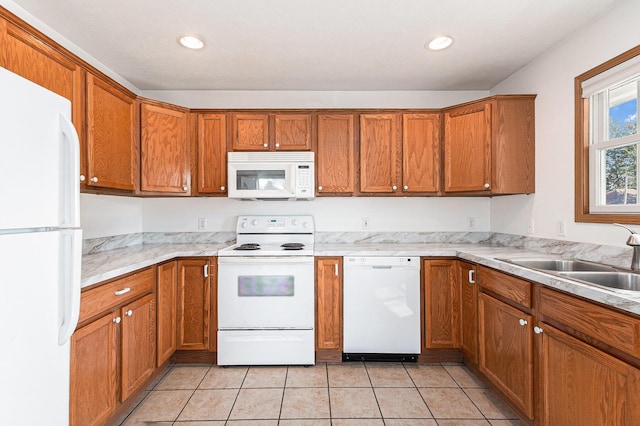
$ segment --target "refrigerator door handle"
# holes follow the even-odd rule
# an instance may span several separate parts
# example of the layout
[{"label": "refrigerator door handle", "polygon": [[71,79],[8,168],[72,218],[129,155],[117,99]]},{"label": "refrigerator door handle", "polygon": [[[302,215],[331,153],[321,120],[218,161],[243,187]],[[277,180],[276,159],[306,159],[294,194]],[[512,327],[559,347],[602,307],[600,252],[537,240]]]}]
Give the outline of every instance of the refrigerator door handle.
[{"label": "refrigerator door handle", "polygon": [[60,130],[64,137],[61,149],[62,154],[60,167],[61,179],[61,198],[60,202],[62,227],[76,228],[80,226],[79,202],[80,186],[80,182],[78,178],[80,174],[79,157],[80,153],[79,140],[76,130],[70,120],[64,114],[59,113]]},{"label": "refrigerator door handle", "polygon": [[75,329],[78,321],[80,308],[81,272],[81,259],[82,231],[78,229],[73,230],[62,230],[60,240],[59,311],[59,320],[58,343],[61,347],[69,340]]}]

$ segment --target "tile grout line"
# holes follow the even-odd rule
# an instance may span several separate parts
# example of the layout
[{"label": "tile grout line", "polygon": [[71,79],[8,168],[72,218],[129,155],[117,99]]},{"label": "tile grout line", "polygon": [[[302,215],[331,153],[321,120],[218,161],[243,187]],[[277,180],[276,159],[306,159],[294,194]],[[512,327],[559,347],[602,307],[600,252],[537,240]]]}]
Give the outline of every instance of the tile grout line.
[{"label": "tile grout line", "polygon": [[279,424],[282,419],[281,419],[284,401],[286,385],[290,366],[286,367],[284,383],[283,385],[280,409],[278,415],[277,423]]},{"label": "tile grout line", "polygon": [[190,401],[193,397],[196,391],[210,370],[211,370],[212,364],[211,364],[203,376],[198,383],[197,383],[190,396],[187,400],[185,404],[182,408],[178,413],[175,418],[172,422],[172,424],[176,422]]},{"label": "tile grout line", "polygon": [[372,381],[370,376],[368,367],[366,362],[363,362],[367,376],[371,385],[371,389],[375,399],[378,410],[380,414],[380,418],[382,421],[384,426],[386,424],[378,399],[377,395],[375,391],[375,388]]},{"label": "tile grout line", "polygon": [[[227,416],[227,418],[223,421],[225,421],[225,425],[230,421],[230,417],[237,402],[239,395],[240,392],[248,375],[249,369],[251,367],[247,367],[245,374],[242,380],[238,389],[232,405]],[[220,368],[224,368],[226,367],[222,367]]]},{"label": "tile grout line", "polygon": [[413,378],[407,369],[404,363],[403,362],[403,366],[406,372],[413,384],[420,397],[424,403],[427,409],[430,414],[432,419],[437,422],[433,413],[431,409],[424,398]]}]

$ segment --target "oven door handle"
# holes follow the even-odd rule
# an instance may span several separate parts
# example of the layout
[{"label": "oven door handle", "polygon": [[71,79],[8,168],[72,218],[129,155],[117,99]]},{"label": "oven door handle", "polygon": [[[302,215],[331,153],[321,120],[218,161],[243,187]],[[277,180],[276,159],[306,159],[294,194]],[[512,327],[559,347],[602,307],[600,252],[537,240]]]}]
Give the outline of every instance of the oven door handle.
[{"label": "oven door handle", "polygon": [[300,264],[313,263],[315,257],[309,256],[266,256],[262,257],[218,257],[218,264],[249,264],[253,265],[258,264]]}]

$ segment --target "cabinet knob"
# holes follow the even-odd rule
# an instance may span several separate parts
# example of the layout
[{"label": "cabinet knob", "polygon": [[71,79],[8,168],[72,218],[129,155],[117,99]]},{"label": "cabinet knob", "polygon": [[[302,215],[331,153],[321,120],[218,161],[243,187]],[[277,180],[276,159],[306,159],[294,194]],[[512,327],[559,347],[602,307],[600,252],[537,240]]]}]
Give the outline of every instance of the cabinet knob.
[{"label": "cabinet knob", "polygon": [[130,308],[129,311],[128,309],[125,313],[125,316],[130,316],[128,317],[132,316],[133,312]]},{"label": "cabinet knob", "polygon": [[404,185],[403,188],[403,190],[407,191],[409,189],[408,185]]},{"label": "cabinet knob", "polygon": [[188,186],[186,185],[185,184],[182,188],[184,192],[187,192],[188,190]]},{"label": "cabinet knob", "polygon": [[114,323],[119,324],[121,321],[121,317],[117,316],[119,317],[117,317],[112,320],[113,322]]},{"label": "cabinet knob", "polygon": [[535,334],[541,334],[543,333],[543,329],[537,326],[535,326],[533,330]]},{"label": "cabinet knob", "polygon": [[277,142],[275,145],[275,148],[279,148],[280,146],[279,142],[278,144]]},{"label": "cabinet knob", "polygon": [[264,148],[268,148],[268,144],[266,143],[264,143],[263,146]]},{"label": "cabinet knob", "polygon": [[519,319],[519,324],[522,326],[524,326],[528,324],[528,322],[527,321],[523,319]]},{"label": "cabinet knob", "polygon": [[393,185],[392,188],[393,191],[397,190],[397,186],[395,185]]},{"label": "cabinet knob", "polygon": [[490,188],[490,184],[489,183],[485,183],[484,186],[485,189],[489,189]]},{"label": "cabinet knob", "polygon": [[83,182],[87,179],[86,178],[85,175],[80,175],[80,181]]},{"label": "cabinet knob", "polygon": [[98,178],[96,177],[92,177],[91,180],[91,182],[96,183],[98,182]]},{"label": "cabinet knob", "polygon": [[321,186],[318,186],[318,190],[321,191],[323,190],[323,186],[319,185]]},{"label": "cabinet knob", "polygon": [[225,186],[221,186],[220,189],[222,191],[226,190],[225,189]]}]

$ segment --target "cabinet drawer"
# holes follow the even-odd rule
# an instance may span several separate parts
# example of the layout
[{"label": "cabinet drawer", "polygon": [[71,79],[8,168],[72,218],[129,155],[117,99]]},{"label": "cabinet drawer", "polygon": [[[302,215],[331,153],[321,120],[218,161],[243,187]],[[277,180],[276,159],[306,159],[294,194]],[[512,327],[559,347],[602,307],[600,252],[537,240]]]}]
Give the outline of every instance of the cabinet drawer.
[{"label": "cabinet drawer", "polygon": [[577,331],[636,357],[640,357],[640,320],[601,306],[546,288],[540,288],[538,309],[544,319],[551,318]]},{"label": "cabinet drawer", "polygon": [[155,276],[153,267],[151,267],[101,285],[92,288],[82,293],[81,298],[79,323],[121,304],[127,302],[152,291],[154,286],[154,280]]},{"label": "cabinet drawer", "polygon": [[480,286],[527,308],[531,308],[531,284],[527,281],[484,267],[478,267],[478,281]]}]

